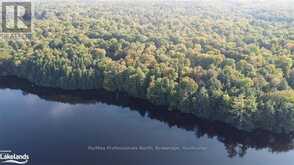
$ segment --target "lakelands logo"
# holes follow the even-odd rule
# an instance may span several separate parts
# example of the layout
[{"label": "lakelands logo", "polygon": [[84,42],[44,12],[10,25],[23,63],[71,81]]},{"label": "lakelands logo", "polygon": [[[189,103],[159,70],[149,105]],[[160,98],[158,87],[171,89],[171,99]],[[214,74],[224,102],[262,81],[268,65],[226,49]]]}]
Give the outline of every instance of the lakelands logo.
[{"label": "lakelands logo", "polygon": [[25,153],[26,154],[16,154],[11,151],[0,151],[0,163],[3,164],[27,164],[29,161],[30,157],[29,155]]}]

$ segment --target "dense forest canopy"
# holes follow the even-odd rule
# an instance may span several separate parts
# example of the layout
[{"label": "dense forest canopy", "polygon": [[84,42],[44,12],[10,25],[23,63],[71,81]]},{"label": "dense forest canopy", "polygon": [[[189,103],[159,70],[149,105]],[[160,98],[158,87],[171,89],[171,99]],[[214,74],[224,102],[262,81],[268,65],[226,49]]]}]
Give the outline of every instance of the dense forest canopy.
[{"label": "dense forest canopy", "polygon": [[94,89],[101,88],[115,92],[124,92],[134,97],[145,99],[157,105],[168,106],[170,110],[177,110],[212,120],[217,120],[232,124],[238,128],[249,130],[258,128],[270,130],[276,132],[289,132],[294,130],[294,25],[294,7],[287,1],[258,1],[251,3],[244,1],[221,0],[203,1],[138,1],[119,1],[47,2],[35,2],[34,27],[32,40],[21,40],[1,41],[0,64],[2,75],[14,75],[25,78],[38,85],[70,89]]}]

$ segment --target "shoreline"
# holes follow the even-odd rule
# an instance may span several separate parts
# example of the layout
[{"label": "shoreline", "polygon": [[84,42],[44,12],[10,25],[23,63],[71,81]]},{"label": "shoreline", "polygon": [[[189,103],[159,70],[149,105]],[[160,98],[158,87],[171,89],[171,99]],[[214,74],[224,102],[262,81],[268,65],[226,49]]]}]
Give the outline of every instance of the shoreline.
[{"label": "shoreline", "polygon": [[240,131],[250,132],[254,132],[259,130],[269,132],[275,134],[290,134],[294,133],[294,127],[293,129],[285,130],[278,130],[278,132],[275,128],[257,127],[249,127],[241,123],[232,123],[232,121],[226,120],[222,120],[220,117],[222,116],[213,116],[213,114],[209,114],[209,116],[204,116],[198,115],[194,113],[185,112],[185,111],[177,109],[172,109],[170,108],[166,105],[157,105],[153,103],[146,99],[131,96],[126,92],[114,92],[103,88],[95,89],[64,89],[59,87],[53,86],[43,86],[35,83],[25,78],[16,76],[17,75],[9,75],[11,74],[6,75],[0,74],[0,78],[4,78],[15,77],[15,78],[24,80],[30,83],[35,87],[47,89],[51,89],[55,91],[64,92],[68,92],[79,93],[81,92],[86,93],[90,91],[93,92],[101,91],[105,92],[109,94],[110,93],[114,95],[122,95],[132,99],[139,100],[140,104],[142,102],[147,105],[149,106],[156,107],[159,109],[165,109],[162,111],[170,111],[184,114],[191,115],[202,120],[207,120],[210,122],[219,122],[229,126]]}]

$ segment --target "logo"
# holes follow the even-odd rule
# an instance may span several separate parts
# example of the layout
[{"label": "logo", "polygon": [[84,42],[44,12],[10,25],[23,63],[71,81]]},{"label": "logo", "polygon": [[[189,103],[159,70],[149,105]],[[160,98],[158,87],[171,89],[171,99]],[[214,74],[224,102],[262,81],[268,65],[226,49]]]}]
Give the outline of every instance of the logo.
[{"label": "logo", "polygon": [[12,39],[17,38],[22,38],[31,36],[32,26],[32,6],[30,1],[21,1],[17,0],[11,1],[5,0],[7,1],[0,0],[1,2],[1,8],[0,6],[1,12],[1,28],[0,33],[2,37],[8,37]]},{"label": "logo", "polygon": [[26,154],[16,154],[11,151],[0,151],[0,163],[3,164],[18,164],[22,165],[23,164],[27,164],[29,161],[30,157],[29,155],[25,153]]}]

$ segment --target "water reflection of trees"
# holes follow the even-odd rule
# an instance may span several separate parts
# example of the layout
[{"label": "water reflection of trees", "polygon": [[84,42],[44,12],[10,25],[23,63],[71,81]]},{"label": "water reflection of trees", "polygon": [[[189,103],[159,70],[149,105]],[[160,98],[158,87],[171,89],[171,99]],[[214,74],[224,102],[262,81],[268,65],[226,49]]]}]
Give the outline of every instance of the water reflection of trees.
[{"label": "water reflection of trees", "polygon": [[148,117],[155,120],[158,120],[167,124],[171,127],[176,127],[190,131],[194,131],[197,138],[205,136],[209,138],[216,138],[225,145],[229,157],[239,156],[241,157],[246,154],[247,149],[252,148],[256,150],[265,149],[269,149],[269,151],[276,153],[281,152],[285,152],[293,149],[294,147],[293,138],[294,140],[294,134],[283,135],[273,134],[265,131],[257,130],[254,132],[250,132],[240,131],[225,124],[218,122],[212,122],[200,119],[197,118],[191,115],[167,111],[165,107],[156,107],[144,101],[130,98],[123,94],[114,94],[104,91],[68,91],[37,87],[27,81],[18,79],[13,77],[2,78],[0,80],[0,89],[17,89],[22,90],[24,94],[30,93],[38,96],[43,99],[71,104],[85,104],[98,103],[98,102],[125,107],[129,107],[130,110],[138,112],[141,116]]}]

